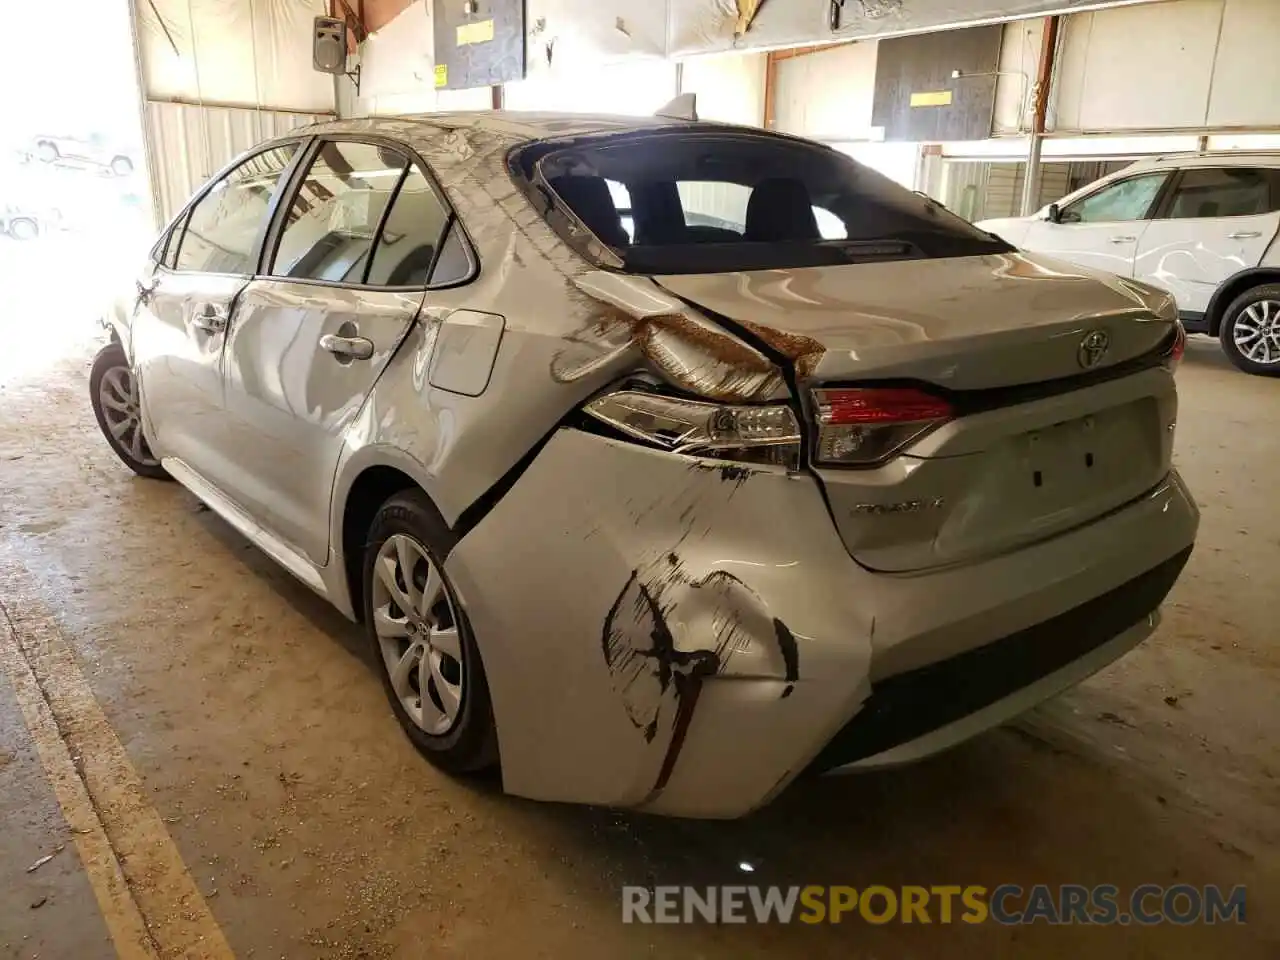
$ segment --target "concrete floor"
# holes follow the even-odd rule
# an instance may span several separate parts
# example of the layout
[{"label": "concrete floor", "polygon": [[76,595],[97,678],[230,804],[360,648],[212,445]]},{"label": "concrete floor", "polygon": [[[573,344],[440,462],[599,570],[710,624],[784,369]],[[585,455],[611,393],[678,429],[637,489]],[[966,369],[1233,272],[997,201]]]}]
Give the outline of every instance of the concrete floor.
[{"label": "concrete floor", "polygon": [[[1020,721],[929,762],[893,773],[802,782],[759,815],[734,823],[680,822],[520,801],[441,775],[417,756],[394,724],[360,634],[175,485],[137,480],[116,461],[97,432],[87,401],[85,347],[37,369],[10,369],[0,380],[0,599],[20,626],[49,613],[60,636],[42,642],[33,668],[138,904],[183,903],[164,923],[204,923],[190,889],[150,868],[170,839],[231,950],[239,957],[803,957],[882,958],[1274,957],[1280,955],[1280,660],[1275,625],[1279,586],[1280,383],[1237,374],[1208,340],[1196,340],[1183,367],[1178,461],[1205,511],[1200,542],[1155,638],[1104,673]],[[871,884],[1208,883],[1248,885],[1247,926],[1002,928],[997,926],[637,927],[619,923],[622,883],[741,883],[743,860],[757,866],[752,882]],[[87,839],[67,825],[10,683],[0,672],[0,957],[107,958],[115,953],[77,851]],[[43,672],[64,644],[87,687]],[[142,779],[131,800],[121,764]],[[52,860],[30,873],[30,864],[61,847]]]}]

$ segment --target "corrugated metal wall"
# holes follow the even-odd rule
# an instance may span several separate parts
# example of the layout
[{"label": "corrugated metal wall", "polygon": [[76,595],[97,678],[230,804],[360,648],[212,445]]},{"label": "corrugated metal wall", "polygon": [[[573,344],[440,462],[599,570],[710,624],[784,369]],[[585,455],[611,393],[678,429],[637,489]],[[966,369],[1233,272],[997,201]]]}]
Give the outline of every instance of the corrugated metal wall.
[{"label": "corrugated metal wall", "polygon": [[[945,195],[941,198],[948,208],[969,220],[1019,216],[1026,165],[1018,162],[995,162],[947,161],[946,166]],[[1126,161],[1073,161],[1069,162],[1046,162],[1043,166],[1037,208],[1044,206],[1126,165]]]},{"label": "corrugated metal wall", "polygon": [[241,153],[260,142],[299,126],[332,118],[326,115],[266,111],[248,108],[203,106],[152,101],[147,104],[146,121],[153,196],[157,220],[166,223],[210,176]]}]

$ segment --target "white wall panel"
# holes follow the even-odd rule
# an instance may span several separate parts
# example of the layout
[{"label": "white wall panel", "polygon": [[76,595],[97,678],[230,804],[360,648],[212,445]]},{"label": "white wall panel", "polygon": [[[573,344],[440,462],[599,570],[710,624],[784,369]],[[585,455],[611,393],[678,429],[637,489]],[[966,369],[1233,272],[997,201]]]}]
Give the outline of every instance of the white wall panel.
[{"label": "white wall panel", "polygon": [[431,111],[436,109],[436,92],[434,86],[434,54],[431,7],[427,0],[416,0],[398,16],[366,39],[360,50],[361,79],[357,110],[361,114],[388,114]]},{"label": "white wall panel", "polygon": [[146,128],[154,208],[159,223],[167,222],[211,176],[237,156],[262,141],[299,126],[332,118],[328,116],[234,108],[205,107],[163,102],[148,102],[146,109]]},{"label": "white wall panel", "polygon": [[682,91],[696,93],[698,114],[702,119],[761,127],[764,122],[765,81],[767,66],[767,55],[758,53],[703,56],[684,61]]},{"label": "white wall panel", "polygon": [[312,19],[325,13],[325,0],[136,0],[139,41],[143,67],[145,96],[154,100],[175,99],[296,110],[330,111],[334,106],[333,78],[312,69]]},{"label": "white wall panel", "polygon": [[651,115],[675,96],[676,66],[671,61],[644,58],[633,61],[594,65],[560,65],[536,73],[524,80],[505,84],[505,106],[514,110],[540,110],[588,113],[613,113],[637,116]]},{"label": "white wall panel", "polygon": [[776,64],[775,125],[779,131],[830,141],[852,141],[877,139],[872,128],[872,114],[877,54],[877,42],[865,41],[791,58]]},{"label": "white wall panel", "polygon": [[999,134],[1013,134],[1025,132],[1032,126],[1034,115],[1033,93],[1038,72],[1045,24],[1045,20],[1027,20],[1007,24],[1003,31],[998,71],[994,119],[995,132]]},{"label": "white wall panel", "polygon": [[1280,0],[1226,0],[1208,110],[1208,126],[1280,126],[1280,31]]},{"label": "white wall panel", "polygon": [[1280,127],[1280,56],[1280,0],[1173,0],[1167,2],[1074,15],[1066,20],[1050,126],[1051,130],[1070,132],[1211,128],[1229,126]]}]

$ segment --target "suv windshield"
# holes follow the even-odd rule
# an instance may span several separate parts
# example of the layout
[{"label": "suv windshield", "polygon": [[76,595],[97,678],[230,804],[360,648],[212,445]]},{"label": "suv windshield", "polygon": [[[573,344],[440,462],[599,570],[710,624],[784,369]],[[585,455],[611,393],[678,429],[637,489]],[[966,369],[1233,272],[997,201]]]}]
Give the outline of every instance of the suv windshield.
[{"label": "suv windshield", "polygon": [[612,266],[591,250],[580,227],[564,214],[566,209],[620,260],[623,270],[634,273],[671,274],[809,267],[894,259],[943,258],[1006,252],[1013,248],[953,214],[933,200],[910,191],[831,148],[770,134],[692,127],[687,129],[589,137],[567,143],[533,143],[513,156],[513,171],[552,199],[547,218],[563,239],[599,265]]}]

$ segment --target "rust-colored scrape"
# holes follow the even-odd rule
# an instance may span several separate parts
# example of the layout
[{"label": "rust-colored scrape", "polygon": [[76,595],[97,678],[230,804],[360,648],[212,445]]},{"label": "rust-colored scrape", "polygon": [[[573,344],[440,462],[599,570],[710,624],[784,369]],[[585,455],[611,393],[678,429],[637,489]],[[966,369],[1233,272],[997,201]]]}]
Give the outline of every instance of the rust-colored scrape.
[{"label": "rust-colored scrape", "polygon": [[749,331],[763,342],[792,361],[797,376],[803,378],[812,374],[825,351],[825,347],[818,341],[808,337],[784,332],[771,327],[740,319],[735,321]]}]

